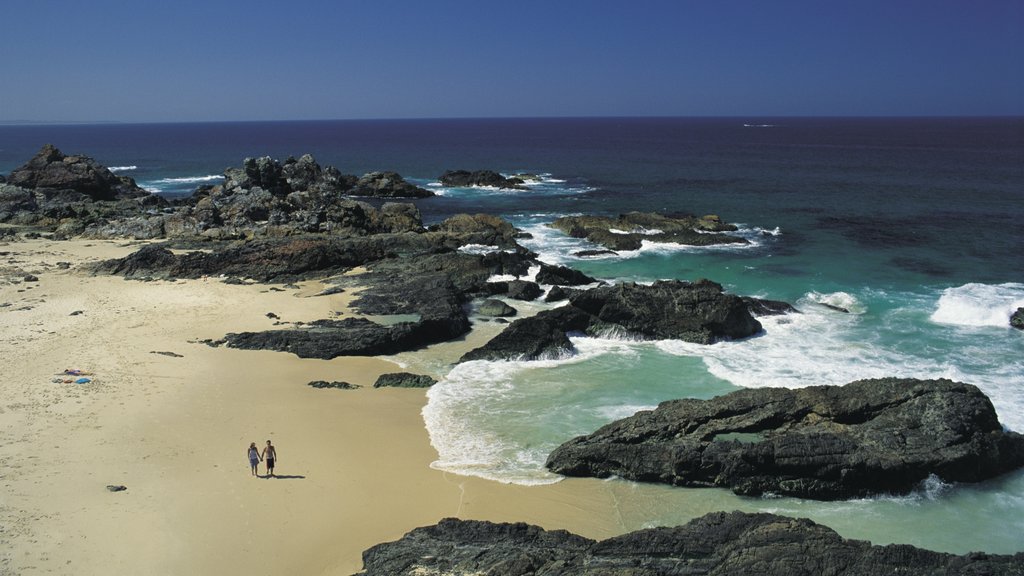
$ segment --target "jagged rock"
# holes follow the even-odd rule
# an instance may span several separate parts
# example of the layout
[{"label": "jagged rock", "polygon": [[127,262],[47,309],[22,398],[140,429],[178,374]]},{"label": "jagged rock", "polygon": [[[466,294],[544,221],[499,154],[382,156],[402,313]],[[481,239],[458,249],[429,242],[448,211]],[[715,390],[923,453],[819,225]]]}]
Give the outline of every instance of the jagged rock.
[{"label": "jagged rock", "polygon": [[487,170],[472,171],[460,170],[448,170],[438,178],[442,186],[461,187],[472,187],[479,186],[506,189],[526,189],[523,179],[516,177],[507,178],[493,171]]},{"label": "jagged rock", "polygon": [[359,196],[385,197],[389,198],[396,197],[404,197],[423,198],[435,196],[433,192],[408,183],[398,174],[394,172],[371,172],[359,178],[352,189],[346,193]]},{"label": "jagged rock", "polygon": [[525,523],[501,524],[475,520],[445,519],[435,525],[414,529],[397,541],[377,545],[363,552],[363,570],[358,576],[414,576],[437,575],[511,576],[541,575],[548,576],[677,576],[690,575],[723,576],[821,576],[875,576],[886,573],[913,576],[956,576],[970,574],[992,576],[1020,576],[1024,553],[1001,555],[972,553],[961,556],[925,550],[908,545],[877,546],[865,541],[844,539],[833,530],[814,521],[763,513],[712,512],[681,526],[643,529],[598,542],[561,530],[548,531]]},{"label": "jagged rock", "polygon": [[584,312],[570,306],[564,306],[512,322],[508,327],[482,347],[471,350],[461,357],[460,362],[476,360],[532,360],[546,358],[556,358],[572,352],[573,347],[567,333],[574,331],[585,331],[594,319]]},{"label": "jagged rock", "polygon": [[140,187],[130,178],[116,175],[88,156],[67,156],[51,144],[45,144],[36,155],[25,164],[11,172],[7,179],[10,184],[28,189],[43,189],[73,191],[84,195],[94,200],[112,200],[123,198],[146,196],[151,194]]},{"label": "jagged rock", "polygon": [[843,386],[817,386],[794,390],[773,388],[742,390],[705,401],[689,399],[664,402],[655,411],[643,411],[563,444],[551,454],[545,466],[554,472],[571,476],[620,477],[633,480],[697,487],[729,487],[737,494],[755,496],[767,493],[826,500],[908,493],[932,474],[947,482],[979,482],[1024,465],[1024,435],[1002,430],[990,400],[974,386],[945,380],[888,379],[860,380]]},{"label": "jagged rock", "polygon": [[1024,330],[1024,307],[1020,307],[1010,316],[1010,325],[1017,329]]},{"label": "jagged rock", "polygon": [[540,270],[536,277],[536,282],[539,284],[565,286],[576,286],[590,284],[596,282],[596,280],[574,269],[558,265],[559,266],[541,263]]},{"label": "jagged rock", "polygon": [[497,317],[509,317],[517,315],[517,310],[502,301],[494,299],[487,299],[482,302],[477,309],[477,313],[482,316]]},{"label": "jagged rock", "polygon": [[[734,225],[723,223],[718,216],[710,215],[699,218],[689,215],[631,212],[614,218],[598,216],[569,216],[556,219],[550,226],[576,238],[583,238],[603,246],[611,251],[640,249],[643,241],[658,243],[669,243],[698,246],[706,246],[722,244],[749,244],[746,239],[719,233],[737,230]],[[598,255],[604,251],[590,251],[588,255]]]},{"label": "jagged rock", "polygon": [[650,286],[628,283],[576,292],[569,297],[569,305],[515,321],[503,332],[486,344],[465,354],[461,361],[481,359],[530,359],[563,354],[572,349],[566,332],[580,331],[590,335],[601,335],[613,332],[646,339],[676,339],[707,344],[723,339],[742,338],[761,332],[762,326],[751,315],[745,303],[737,296],[725,294],[719,284],[705,280],[694,283],[675,281],[660,281]]},{"label": "jagged rock", "polygon": [[566,288],[556,285],[551,288],[545,296],[544,301],[547,302],[553,302],[567,300],[576,294],[582,292],[582,290],[576,289]]},{"label": "jagged rock", "polygon": [[390,373],[379,376],[373,386],[374,388],[389,387],[420,388],[426,388],[431,386],[438,381],[428,375],[420,375],[403,372],[401,373]]}]

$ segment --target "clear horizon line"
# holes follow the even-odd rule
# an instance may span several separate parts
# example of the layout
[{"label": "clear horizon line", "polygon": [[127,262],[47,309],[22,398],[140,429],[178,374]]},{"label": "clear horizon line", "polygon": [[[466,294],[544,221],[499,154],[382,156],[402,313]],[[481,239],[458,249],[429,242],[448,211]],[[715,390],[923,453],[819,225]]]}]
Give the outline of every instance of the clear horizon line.
[{"label": "clear horizon line", "polygon": [[185,124],[283,123],[324,122],[382,122],[405,121],[467,121],[490,120],[583,120],[614,119],[810,119],[953,119],[961,118],[968,119],[1011,119],[1024,118],[1024,114],[853,114],[794,115],[774,114],[761,115],[755,114],[729,114],[727,115],[567,115],[537,116],[469,116],[345,118],[283,119],[184,120],[0,120],[0,126],[62,126],[85,125],[140,125]]}]

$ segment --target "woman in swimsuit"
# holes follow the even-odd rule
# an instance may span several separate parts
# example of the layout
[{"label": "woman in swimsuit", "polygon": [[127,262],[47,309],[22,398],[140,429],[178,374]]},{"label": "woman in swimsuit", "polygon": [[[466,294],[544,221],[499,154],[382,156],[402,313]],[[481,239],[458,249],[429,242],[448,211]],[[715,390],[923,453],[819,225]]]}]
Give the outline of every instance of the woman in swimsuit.
[{"label": "woman in swimsuit", "polygon": [[255,442],[252,442],[249,448],[247,453],[253,476],[258,476],[258,465],[261,460],[260,452],[257,447]]}]

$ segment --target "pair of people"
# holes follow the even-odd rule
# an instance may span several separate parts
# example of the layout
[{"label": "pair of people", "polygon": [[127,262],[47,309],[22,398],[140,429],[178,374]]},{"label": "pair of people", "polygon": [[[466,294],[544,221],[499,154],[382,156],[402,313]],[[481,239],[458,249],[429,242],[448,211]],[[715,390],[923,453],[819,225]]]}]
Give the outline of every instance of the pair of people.
[{"label": "pair of people", "polygon": [[267,472],[267,477],[274,477],[274,468],[277,458],[276,453],[276,449],[272,444],[270,440],[266,440],[266,445],[261,453],[257,447],[255,442],[251,443],[247,453],[253,476],[258,476],[258,464],[262,461],[266,460]]}]

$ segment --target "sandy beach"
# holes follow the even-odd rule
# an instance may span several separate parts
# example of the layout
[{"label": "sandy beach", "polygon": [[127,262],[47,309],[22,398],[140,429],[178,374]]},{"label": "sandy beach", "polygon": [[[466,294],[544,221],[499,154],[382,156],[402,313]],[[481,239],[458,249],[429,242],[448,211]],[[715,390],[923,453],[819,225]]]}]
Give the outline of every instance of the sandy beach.
[{"label": "sandy beach", "polygon": [[[606,537],[624,531],[615,518],[615,488],[602,481],[573,480],[542,487],[515,486],[447,474],[429,468],[436,456],[419,414],[426,400],[424,390],[371,388],[378,375],[403,370],[393,362],[376,358],[302,359],[285,353],[214,348],[199,342],[235,331],[271,329],[275,322],[299,322],[347,314],[348,294],[313,296],[322,288],[316,281],[296,287],[226,284],[217,279],[141,282],[83,273],[82,264],[130,254],[139,244],[123,241],[55,241],[36,239],[0,244],[0,354],[4,375],[0,395],[0,574],[353,574],[361,568],[361,551],[377,543],[396,539],[410,529],[449,517],[532,522],[548,528],[565,528],[590,537]],[[262,447],[269,438],[279,449],[278,479],[252,478],[244,452],[251,441]],[[343,380],[362,387],[354,390],[316,389],[306,385],[313,380]],[[430,352],[455,359],[468,343],[455,343]],[[88,372],[89,383],[77,384],[61,372],[72,369]],[[125,485],[122,492],[108,492],[107,485]]]}]

